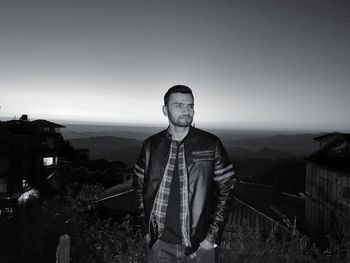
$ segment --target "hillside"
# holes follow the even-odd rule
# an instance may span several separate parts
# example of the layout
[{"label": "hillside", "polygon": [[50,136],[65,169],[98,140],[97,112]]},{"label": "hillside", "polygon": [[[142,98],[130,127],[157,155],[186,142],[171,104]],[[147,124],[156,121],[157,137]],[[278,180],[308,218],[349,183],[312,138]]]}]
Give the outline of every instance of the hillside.
[{"label": "hillside", "polygon": [[88,148],[90,151],[90,159],[97,159],[104,158],[108,160],[118,160],[123,162],[130,166],[134,164],[136,158],[140,147],[142,142],[138,140],[126,138],[117,137],[109,136],[101,136],[99,137],[94,137],[74,139],[69,140],[74,147],[79,148]]},{"label": "hillside", "polygon": [[65,138],[68,139],[86,138],[93,137],[109,136],[125,138],[130,138],[138,140],[143,140],[149,136],[163,129],[159,127],[134,126],[122,126],[100,125],[76,124],[64,124],[67,128],[62,129],[62,133]]},{"label": "hillside", "polygon": [[249,150],[245,148],[239,147],[233,147],[227,146],[227,145],[224,141],[224,144],[226,148],[228,154],[232,160],[237,159],[243,160],[248,159],[284,159],[293,158],[296,156],[291,154],[285,152],[273,149],[271,149],[266,147],[258,150]]},{"label": "hillside", "polygon": [[[279,189],[296,193],[303,190],[305,174],[305,164],[301,159],[317,149],[317,144],[313,140],[316,134],[300,134],[298,135],[284,135],[262,136],[254,138],[244,138],[232,140],[222,140],[231,160],[235,163],[237,174],[246,181],[263,183],[268,184],[276,183]],[[86,148],[90,149],[90,158],[95,159],[104,158],[110,160],[118,160],[123,162],[132,167],[136,161],[137,155],[142,144],[142,140],[112,136],[100,136],[96,137],[91,137],[75,139],[69,139],[73,146],[79,148]],[[98,134],[102,134],[104,131],[94,131]],[[106,134],[109,134],[114,131],[107,131]]]},{"label": "hillside", "polygon": [[262,149],[267,148],[298,156],[304,156],[308,155],[314,151],[318,148],[318,144],[313,139],[313,138],[322,134],[298,134],[296,135],[280,135],[270,136],[255,138],[244,139],[232,140],[227,140],[223,142],[227,147],[231,147],[242,148],[253,151],[257,151]]},{"label": "hillside", "polygon": [[[64,122],[65,127],[62,131],[62,133],[66,139],[72,139],[93,137],[106,136],[113,136],[118,137],[131,138],[139,140],[143,140],[149,136],[158,132],[162,130],[166,129],[166,126],[161,127],[141,126],[130,126],[114,125],[72,124],[65,124]],[[225,129],[208,129],[204,127],[197,127],[203,129],[216,135],[223,141],[237,140],[255,138],[264,138],[273,136],[279,134],[291,134],[286,132],[272,131],[253,130]]]}]

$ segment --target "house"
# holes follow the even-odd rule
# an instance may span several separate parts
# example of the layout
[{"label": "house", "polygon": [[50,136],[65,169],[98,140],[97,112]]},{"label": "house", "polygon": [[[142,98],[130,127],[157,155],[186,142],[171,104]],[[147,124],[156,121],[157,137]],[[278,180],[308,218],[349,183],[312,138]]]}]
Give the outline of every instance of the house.
[{"label": "house", "polygon": [[0,122],[0,196],[6,196],[8,197],[20,192],[22,187],[22,181],[26,180],[31,184],[37,184],[50,173],[50,169],[58,164],[61,143],[63,139],[60,131],[64,126],[45,120],[38,120],[30,121],[27,115],[22,115],[21,119]]},{"label": "house", "polygon": [[96,160],[83,161],[73,164],[75,165],[74,170],[74,180],[75,180],[81,183],[99,183],[106,187],[110,187],[122,183],[126,180],[125,170],[126,166],[123,162],[119,161],[109,161],[105,159],[94,159]]},{"label": "house", "polygon": [[[345,222],[349,216],[350,210],[350,134],[335,132],[314,138],[315,141],[319,142],[319,149],[306,158],[306,175],[305,198],[305,225],[309,232],[310,237],[315,240],[321,240],[327,235],[336,234],[337,228]],[[323,243],[327,242],[324,240]]]}]

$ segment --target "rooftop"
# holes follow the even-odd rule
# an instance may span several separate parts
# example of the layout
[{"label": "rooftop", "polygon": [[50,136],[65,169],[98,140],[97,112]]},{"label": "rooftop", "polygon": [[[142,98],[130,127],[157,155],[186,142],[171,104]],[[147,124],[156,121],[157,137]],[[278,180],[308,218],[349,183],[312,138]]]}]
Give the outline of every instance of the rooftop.
[{"label": "rooftop", "polygon": [[320,136],[314,138],[315,141],[325,142],[329,142],[336,139],[341,139],[347,142],[348,143],[350,143],[350,134],[346,133],[332,132],[334,133],[331,133]]},{"label": "rooftop", "polygon": [[350,134],[346,133],[333,132],[333,133],[328,134],[314,138],[314,140],[321,142],[320,148],[305,159],[308,161],[314,162],[327,167],[332,168],[336,170],[345,172],[350,173]]}]

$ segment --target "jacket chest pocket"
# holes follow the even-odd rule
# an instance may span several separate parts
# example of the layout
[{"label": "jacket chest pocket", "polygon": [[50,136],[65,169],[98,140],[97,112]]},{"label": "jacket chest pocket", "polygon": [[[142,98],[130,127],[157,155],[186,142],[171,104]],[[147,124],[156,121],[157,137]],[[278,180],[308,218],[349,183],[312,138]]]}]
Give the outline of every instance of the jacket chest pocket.
[{"label": "jacket chest pocket", "polygon": [[201,162],[210,161],[214,161],[214,151],[212,150],[203,150],[199,151],[193,151],[191,154],[191,158],[193,162]]}]

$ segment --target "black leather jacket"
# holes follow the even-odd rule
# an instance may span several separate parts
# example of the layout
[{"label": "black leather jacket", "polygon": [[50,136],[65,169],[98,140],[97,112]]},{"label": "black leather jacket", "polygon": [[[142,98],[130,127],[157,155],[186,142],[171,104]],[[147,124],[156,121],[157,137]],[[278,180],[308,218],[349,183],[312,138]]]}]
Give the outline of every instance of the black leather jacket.
[{"label": "black leather jacket", "polygon": [[[192,246],[187,252],[191,253],[197,249],[201,241],[205,238],[212,243],[219,244],[227,212],[230,205],[234,183],[234,174],[233,167],[221,142],[216,136],[192,126],[183,141],[185,148],[186,163],[188,176],[188,181],[190,221],[190,238]],[[150,137],[145,140],[140,151],[138,159],[135,165],[133,184],[136,194],[136,207],[140,209],[144,234],[150,233],[150,248],[159,237],[149,224],[149,220],[154,201],[162,179],[169,155],[171,137],[166,130],[165,130]]]}]

